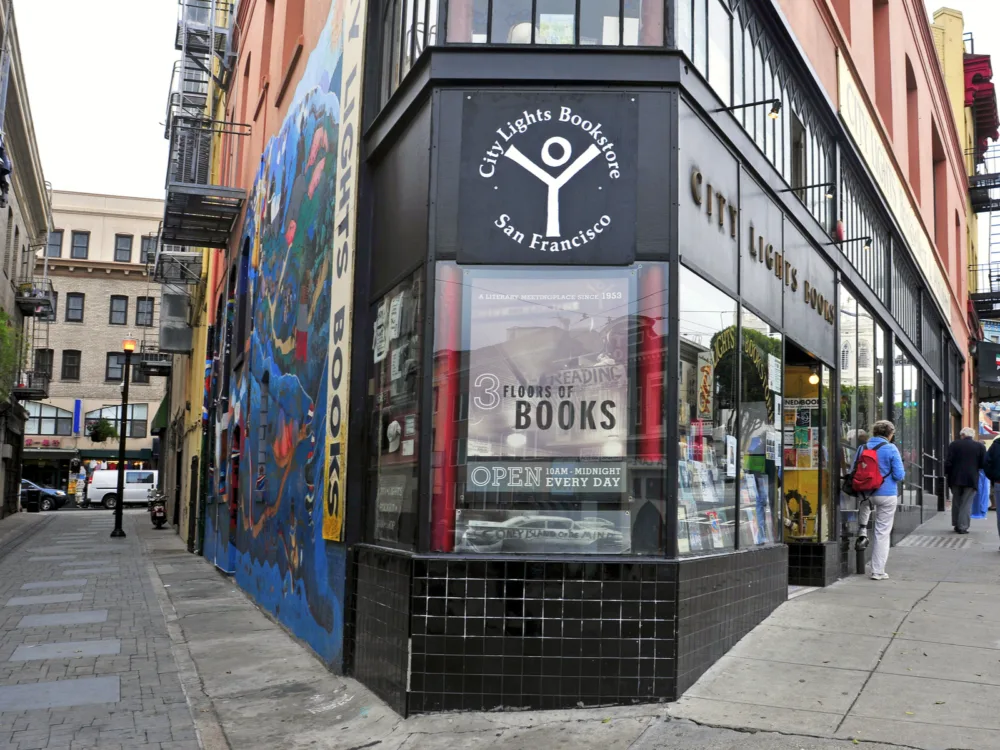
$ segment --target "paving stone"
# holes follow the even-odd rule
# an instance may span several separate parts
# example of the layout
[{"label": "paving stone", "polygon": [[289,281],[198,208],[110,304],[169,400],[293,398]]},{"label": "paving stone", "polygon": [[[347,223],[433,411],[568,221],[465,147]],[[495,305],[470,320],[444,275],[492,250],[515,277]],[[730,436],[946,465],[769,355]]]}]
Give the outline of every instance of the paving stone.
[{"label": "paving stone", "polygon": [[60,566],[69,567],[108,565],[114,563],[115,561],[111,559],[76,559],[71,562],[64,562],[60,563]]},{"label": "paving stone", "polygon": [[8,600],[5,606],[25,606],[75,602],[81,601],[83,597],[83,593],[70,593],[66,594],[55,594],[15,597]]},{"label": "paving stone", "polygon": [[70,612],[23,616],[16,626],[18,628],[51,627],[70,625],[81,625],[101,623],[106,622],[108,618],[108,609]]},{"label": "paving stone", "polygon": [[92,567],[75,569],[71,570],[63,571],[63,575],[94,574],[103,574],[118,573],[121,569],[117,566],[109,566],[107,567]]},{"label": "paving stone", "polygon": [[120,698],[119,680],[115,677],[96,677],[27,684],[0,686],[0,712],[31,710],[102,703],[116,703]]},{"label": "paving stone", "polygon": [[116,654],[120,652],[121,643],[118,638],[108,639],[40,644],[23,644],[17,647],[11,657],[9,661],[19,661],[90,657],[111,654]]},{"label": "paving stone", "polygon": [[51,588],[70,587],[85,586],[87,583],[87,579],[66,579],[55,581],[41,581],[22,584],[20,590],[31,590]]},{"label": "paving stone", "polygon": [[75,560],[79,556],[66,554],[67,555],[40,555],[28,557],[28,561],[44,561],[67,560]]}]

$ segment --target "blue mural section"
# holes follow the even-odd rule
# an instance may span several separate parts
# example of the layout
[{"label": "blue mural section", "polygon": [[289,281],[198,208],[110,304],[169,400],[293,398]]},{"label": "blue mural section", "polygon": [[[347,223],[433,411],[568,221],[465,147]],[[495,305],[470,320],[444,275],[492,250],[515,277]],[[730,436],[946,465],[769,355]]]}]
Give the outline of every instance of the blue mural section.
[{"label": "blue mural section", "polygon": [[218,513],[206,521],[206,551],[232,561],[236,581],[259,603],[308,644],[333,668],[341,667],[346,549],[322,539],[330,307],[329,296],[335,223],[336,153],[340,104],[342,2],[335,2],[278,134],[268,141],[248,200],[236,280],[232,278],[226,310],[247,310],[250,322],[242,341],[229,325],[230,347],[220,338],[220,359],[233,361],[242,351],[245,364],[222,389],[228,397],[225,413],[217,416],[212,444],[217,475]]}]

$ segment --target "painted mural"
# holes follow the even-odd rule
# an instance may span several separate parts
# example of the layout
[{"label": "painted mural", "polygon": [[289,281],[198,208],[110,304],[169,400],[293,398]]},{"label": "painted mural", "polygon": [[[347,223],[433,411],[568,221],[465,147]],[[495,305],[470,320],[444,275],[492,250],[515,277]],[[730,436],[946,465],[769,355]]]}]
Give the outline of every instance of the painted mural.
[{"label": "painted mural", "polygon": [[[322,533],[324,493],[331,271],[336,224],[335,199],[341,80],[343,0],[332,4],[321,40],[311,54],[280,132],[267,143],[248,201],[236,278],[231,280],[224,315],[232,339],[231,354],[220,340],[220,358],[244,356],[241,375],[219,386],[225,396],[215,425],[216,513],[206,528],[206,555],[213,551],[221,568],[232,564],[236,582],[336,669],[340,667],[343,630],[343,593],[346,557],[344,546],[324,541]],[[250,325],[242,340],[232,321],[241,304],[249,304]]]}]

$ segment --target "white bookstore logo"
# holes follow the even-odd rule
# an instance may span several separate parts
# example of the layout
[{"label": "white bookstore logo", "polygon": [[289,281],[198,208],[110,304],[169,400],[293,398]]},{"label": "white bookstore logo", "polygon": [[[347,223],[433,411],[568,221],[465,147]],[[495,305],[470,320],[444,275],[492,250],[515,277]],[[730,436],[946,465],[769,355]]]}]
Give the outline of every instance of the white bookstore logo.
[{"label": "white bookstore logo", "polygon": [[[586,217],[581,226],[574,226],[565,231],[561,215],[560,197],[562,189],[596,160],[599,165],[603,159],[609,180],[619,180],[621,171],[614,143],[603,132],[601,123],[586,119],[567,106],[561,106],[558,111],[538,109],[533,112],[524,111],[522,116],[497,129],[498,139],[487,149],[478,166],[479,176],[491,181],[509,160],[546,187],[545,227],[517,228],[510,213],[502,212],[492,220],[493,225],[512,241],[543,252],[563,252],[582,247],[598,238],[612,223],[612,217],[607,213]],[[574,146],[567,137],[553,136],[544,141],[538,157],[540,164],[521,151],[514,141],[536,124],[554,121],[567,125],[573,131],[582,131],[591,139],[586,148],[574,158]],[[594,185],[595,192],[604,190],[605,185]],[[502,188],[494,185],[495,191]]]}]

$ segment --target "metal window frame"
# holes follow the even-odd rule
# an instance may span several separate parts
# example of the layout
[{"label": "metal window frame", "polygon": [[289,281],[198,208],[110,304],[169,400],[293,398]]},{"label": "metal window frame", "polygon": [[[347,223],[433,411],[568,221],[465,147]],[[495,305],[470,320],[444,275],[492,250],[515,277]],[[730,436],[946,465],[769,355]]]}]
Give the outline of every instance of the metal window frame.
[{"label": "metal window frame", "polygon": [[[68,381],[80,381],[82,366],[82,350],[63,349],[62,352],[61,375],[61,380]],[[76,361],[75,365],[76,371],[76,377],[67,376],[67,355],[72,355],[76,354]]]},{"label": "metal window frame", "polygon": [[[128,326],[128,305],[129,297],[125,295],[111,295],[109,299],[109,325],[113,325]],[[115,311],[115,302],[118,300],[124,300],[126,306],[122,312],[123,314],[122,322],[118,323],[114,321]]]},{"label": "metal window frame", "polygon": [[[85,293],[71,292],[66,294],[65,322],[84,322],[85,298]],[[80,316],[78,320],[69,316],[70,315],[72,308],[70,301],[75,299],[80,298]]]},{"label": "metal window frame", "polygon": [[[130,234],[115,234],[114,253],[114,262],[131,263],[131,259],[134,245],[134,235]],[[122,250],[119,246],[119,241],[127,238],[129,242],[128,247],[128,256],[125,260],[121,260],[118,253]]]},{"label": "metal window frame", "polygon": [[[91,232],[86,230],[71,230],[71,236],[70,259],[77,260],[85,260],[89,259],[89,248]],[[77,248],[76,239],[78,237],[82,237],[86,238],[86,243],[83,249],[83,255],[77,255],[76,252]]]}]

